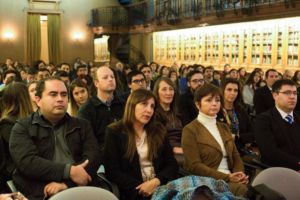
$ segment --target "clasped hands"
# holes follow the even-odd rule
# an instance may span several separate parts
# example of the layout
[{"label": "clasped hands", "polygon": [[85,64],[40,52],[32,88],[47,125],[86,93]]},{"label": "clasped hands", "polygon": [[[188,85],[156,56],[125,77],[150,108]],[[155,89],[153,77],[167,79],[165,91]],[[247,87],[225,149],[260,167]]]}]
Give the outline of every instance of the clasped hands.
[{"label": "clasped hands", "polygon": [[236,172],[229,174],[229,181],[232,182],[244,184],[248,184],[249,180],[248,179],[249,177],[245,174],[243,173],[245,172]]}]

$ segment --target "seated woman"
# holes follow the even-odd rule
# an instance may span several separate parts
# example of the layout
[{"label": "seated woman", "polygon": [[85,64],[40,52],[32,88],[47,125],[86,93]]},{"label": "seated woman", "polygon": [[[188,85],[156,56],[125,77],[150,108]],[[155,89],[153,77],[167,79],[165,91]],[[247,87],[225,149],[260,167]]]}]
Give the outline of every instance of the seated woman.
[{"label": "seated woman", "polygon": [[261,81],[260,74],[259,72],[253,71],[249,76],[245,83],[244,87],[243,85],[242,96],[243,101],[248,107],[249,105],[249,112],[252,113],[254,112],[254,107],[253,98],[255,90],[260,87],[259,86]]},{"label": "seated woman", "polygon": [[31,101],[28,90],[26,85],[20,82],[13,82],[7,85],[6,85],[2,93],[1,106],[2,110],[0,122],[0,140],[3,150],[1,153],[1,164],[0,190],[5,187],[7,181],[13,178],[11,176],[15,168],[15,166],[9,152],[9,142],[11,130],[15,123],[17,119],[28,116],[33,112],[32,107]]},{"label": "seated woman", "polygon": [[37,107],[35,95],[36,91],[36,87],[38,82],[36,81],[32,81],[27,84],[27,85],[31,101],[32,107],[34,112],[37,111],[38,107]]},{"label": "seated woman", "polygon": [[245,175],[244,170],[243,163],[236,148],[235,144],[230,131],[227,125],[216,121],[217,113],[219,112],[221,104],[221,93],[219,89],[211,84],[206,84],[195,91],[195,103],[199,111],[198,117],[190,123],[184,127],[182,135],[182,146],[185,160],[184,169],[195,175],[211,177],[217,179],[222,179],[228,183],[231,192],[236,195],[241,196],[245,194],[247,190],[248,176]]},{"label": "seated woman", "polygon": [[182,123],[179,117],[177,110],[177,106],[175,98],[177,92],[175,84],[170,78],[162,77],[156,81],[153,92],[159,102],[157,106],[156,112],[161,120],[160,120],[165,126],[167,130],[167,137],[172,148],[173,148],[173,152],[178,163],[183,163],[183,152],[181,146]]},{"label": "seated woman", "polygon": [[241,154],[242,152],[239,150],[243,150],[246,144],[250,144],[254,142],[253,128],[249,117],[247,113],[242,106],[241,94],[240,85],[239,81],[234,79],[226,79],[223,85],[222,89],[223,97],[222,108],[218,114],[217,119],[218,121],[226,123],[229,127],[231,131],[232,135],[235,140],[235,143]]},{"label": "seated woman", "polygon": [[76,117],[79,109],[81,105],[82,105],[87,101],[90,96],[89,91],[89,89],[86,83],[79,79],[74,79],[76,80],[72,81],[69,87],[70,89],[70,103],[68,107],[68,113],[72,116]]},{"label": "seated woman", "polygon": [[105,172],[109,180],[117,184],[120,190],[120,198],[128,200],[141,199],[150,199],[152,194],[158,186],[164,184],[177,177],[178,167],[173,155],[172,150],[168,142],[165,138],[166,131],[162,124],[155,120],[153,116],[156,104],[155,97],[152,92],[144,89],[138,89],[132,93],[128,98],[122,120],[112,124],[107,127],[104,151],[104,160]]}]

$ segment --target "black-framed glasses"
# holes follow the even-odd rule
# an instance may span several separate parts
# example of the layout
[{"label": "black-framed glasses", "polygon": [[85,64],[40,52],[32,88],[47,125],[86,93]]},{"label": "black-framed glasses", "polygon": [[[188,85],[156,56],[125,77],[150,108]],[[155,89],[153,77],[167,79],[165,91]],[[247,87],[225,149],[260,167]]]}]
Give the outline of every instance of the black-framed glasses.
[{"label": "black-framed glasses", "polygon": [[204,83],[204,79],[194,79],[190,81],[194,83],[196,84],[197,83]]},{"label": "black-framed glasses", "polygon": [[277,93],[281,93],[287,96],[293,96],[291,95],[297,96],[297,91],[293,91],[287,90],[289,91],[284,91],[280,92],[282,91],[277,91]]},{"label": "black-framed glasses", "polygon": [[143,84],[145,81],[144,77],[143,79],[140,79],[132,80],[132,83],[139,84]]}]

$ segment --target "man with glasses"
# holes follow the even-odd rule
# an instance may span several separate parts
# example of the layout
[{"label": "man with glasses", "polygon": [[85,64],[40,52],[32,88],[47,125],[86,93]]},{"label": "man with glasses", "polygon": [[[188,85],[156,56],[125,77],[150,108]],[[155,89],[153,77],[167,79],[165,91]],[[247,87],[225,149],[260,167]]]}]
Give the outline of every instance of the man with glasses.
[{"label": "man with glasses", "polygon": [[272,94],[275,101],[275,106],[271,109],[257,116],[255,121],[254,132],[256,140],[262,156],[262,161],[271,166],[285,167],[299,171],[300,169],[300,147],[299,143],[300,139],[300,116],[294,111],[297,101],[297,89],[295,84],[292,80],[283,79],[275,82],[272,87]]},{"label": "man with glasses", "polygon": [[180,95],[179,102],[179,111],[180,113],[183,126],[189,123],[196,118],[198,114],[198,110],[195,105],[194,100],[194,93],[198,87],[200,87],[204,85],[204,77],[202,73],[198,71],[192,71],[188,73],[186,77],[187,79],[188,90],[184,94]]},{"label": "man with glasses", "polygon": [[129,92],[124,92],[126,93],[122,94],[120,98],[124,101],[126,102],[130,94],[134,91],[141,88],[146,89],[146,79],[144,74],[140,71],[135,70],[128,73],[126,79],[127,79],[127,83],[130,90]]}]

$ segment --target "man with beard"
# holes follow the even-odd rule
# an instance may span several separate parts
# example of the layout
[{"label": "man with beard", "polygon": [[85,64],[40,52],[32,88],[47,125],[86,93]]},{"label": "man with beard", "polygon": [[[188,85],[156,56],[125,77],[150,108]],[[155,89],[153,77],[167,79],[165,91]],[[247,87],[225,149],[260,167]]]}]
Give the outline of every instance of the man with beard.
[{"label": "man with beard", "polygon": [[297,102],[297,89],[295,84],[292,80],[283,79],[275,82],[272,87],[272,94],[275,101],[275,106],[271,109],[257,116],[255,121],[254,132],[256,140],[262,156],[262,161],[271,166],[290,168],[299,171],[300,169],[300,147],[299,143],[300,139],[300,115],[293,111]]},{"label": "man with beard", "polygon": [[94,79],[94,84],[97,90],[96,95],[92,96],[80,109],[78,112],[78,117],[86,119],[91,123],[93,130],[95,136],[96,136],[100,149],[100,153],[99,157],[101,158],[101,164],[103,155],[102,154],[104,145],[105,133],[106,126],[113,122],[120,120],[122,118],[124,107],[124,103],[117,95],[113,95],[116,89],[116,83],[115,74],[113,70],[109,67],[105,66],[100,66],[97,70]]},{"label": "man with beard", "polygon": [[186,75],[187,81],[188,89],[186,93],[180,95],[179,102],[179,113],[180,113],[183,126],[184,126],[189,123],[196,118],[198,114],[198,110],[195,105],[194,100],[194,93],[198,87],[200,87],[205,84],[204,83],[204,78],[202,73],[198,71],[191,71]]}]

